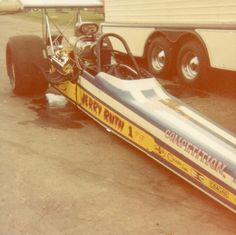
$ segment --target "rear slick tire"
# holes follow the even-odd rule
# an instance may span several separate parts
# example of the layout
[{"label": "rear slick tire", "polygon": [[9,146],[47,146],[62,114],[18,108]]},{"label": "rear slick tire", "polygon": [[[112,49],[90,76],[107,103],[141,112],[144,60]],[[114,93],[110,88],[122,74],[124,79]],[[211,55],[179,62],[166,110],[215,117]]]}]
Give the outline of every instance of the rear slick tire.
[{"label": "rear slick tire", "polygon": [[31,95],[43,93],[48,88],[48,83],[44,77],[42,71],[47,68],[47,60],[45,59],[43,54],[44,46],[43,40],[39,37],[30,35],[22,36],[11,37],[8,41],[6,49],[6,60],[7,72],[9,77],[13,92],[18,95]]}]

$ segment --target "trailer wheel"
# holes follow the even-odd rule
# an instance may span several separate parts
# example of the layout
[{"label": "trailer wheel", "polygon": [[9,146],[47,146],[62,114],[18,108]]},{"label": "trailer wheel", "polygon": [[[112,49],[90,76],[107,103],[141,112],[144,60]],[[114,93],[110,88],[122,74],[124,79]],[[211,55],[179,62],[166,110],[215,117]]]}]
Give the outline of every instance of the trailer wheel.
[{"label": "trailer wheel", "polygon": [[11,37],[8,41],[6,49],[6,58],[7,72],[9,77],[13,92],[18,95],[30,95],[42,93],[47,89],[48,83],[44,77],[42,72],[47,66],[47,61],[43,55],[44,45],[42,39],[39,37],[29,35],[31,36],[21,36]]},{"label": "trailer wheel", "polygon": [[203,81],[207,79],[208,70],[209,68],[209,64],[207,56],[202,46],[199,42],[195,40],[191,40],[183,45],[180,50],[177,57],[177,70],[179,78],[181,82],[190,85],[199,85],[203,83]]},{"label": "trailer wheel", "polygon": [[147,63],[149,71],[157,77],[166,78],[170,75],[172,63],[172,54],[171,45],[169,41],[166,38],[162,37],[158,37],[152,41],[148,49],[147,54]]}]

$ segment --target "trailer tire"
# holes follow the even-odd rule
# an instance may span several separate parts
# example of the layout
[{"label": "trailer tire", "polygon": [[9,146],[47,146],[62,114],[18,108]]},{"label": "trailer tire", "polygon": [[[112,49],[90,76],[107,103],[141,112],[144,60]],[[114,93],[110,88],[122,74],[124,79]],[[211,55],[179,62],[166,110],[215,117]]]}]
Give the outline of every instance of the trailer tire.
[{"label": "trailer tire", "polygon": [[44,45],[43,41],[40,37],[36,36],[28,35],[23,36],[19,36],[11,37],[8,41],[6,48],[6,61],[7,71],[12,87],[13,92],[18,95],[31,95],[43,93],[48,88],[48,83],[43,75],[43,69],[46,69],[47,65],[47,61],[43,55]]},{"label": "trailer tire", "polygon": [[180,82],[189,85],[198,85],[196,86],[202,85],[203,81],[206,81],[208,74],[209,68],[209,64],[207,55],[204,49],[200,43],[196,40],[190,40],[181,47],[178,54],[177,59],[177,71]]},{"label": "trailer tire", "polygon": [[148,49],[147,54],[147,62],[148,70],[154,75],[161,78],[168,78],[171,72],[172,62],[172,54],[171,43],[165,38],[161,36],[154,39],[151,43]]}]

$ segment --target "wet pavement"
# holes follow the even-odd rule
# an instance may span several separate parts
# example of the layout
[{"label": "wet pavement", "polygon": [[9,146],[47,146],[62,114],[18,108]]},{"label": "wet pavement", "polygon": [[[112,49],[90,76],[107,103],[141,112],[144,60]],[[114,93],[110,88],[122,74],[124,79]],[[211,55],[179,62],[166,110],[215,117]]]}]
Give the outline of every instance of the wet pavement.
[{"label": "wet pavement", "polygon": [[22,122],[19,124],[23,125],[27,125],[29,123],[33,123],[39,125],[43,127],[48,127],[60,129],[78,129],[82,128],[85,124],[84,121],[88,120],[88,116],[87,116],[83,113],[74,105],[68,102],[64,105],[50,105],[45,95],[42,97],[33,99],[27,106],[29,109],[36,113],[37,117],[35,120],[31,121]]}]

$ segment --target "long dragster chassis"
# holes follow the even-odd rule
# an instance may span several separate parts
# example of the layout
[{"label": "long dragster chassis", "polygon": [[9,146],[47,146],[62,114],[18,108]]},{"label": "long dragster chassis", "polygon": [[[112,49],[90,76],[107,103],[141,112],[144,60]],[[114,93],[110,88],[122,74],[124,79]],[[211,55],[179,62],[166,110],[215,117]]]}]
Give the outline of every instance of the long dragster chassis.
[{"label": "long dragster chassis", "polygon": [[194,111],[165,92],[156,80],[152,78],[128,81],[113,77],[102,72],[92,78],[88,73],[83,73],[79,78],[76,83],[70,82],[53,86],[77,106],[81,110],[87,114],[100,124],[145,153],[149,156],[217,201],[236,213],[236,183],[235,172],[236,168],[235,155],[235,138],[206,119]]},{"label": "long dragster chassis", "polygon": [[[140,68],[132,55],[126,42],[117,34],[106,34],[98,36],[98,26],[93,23],[80,23],[75,26],[75,36],[68,39],[69,47],[65,47],[62,41],[65,37],[61,32],[57,35],[52,35],[50,29],[49,18],[45,9],[44,12],[45,22],[44,41],[36,37],[14,37],[9,39],[6,52],[8,73],[14,92],[18,94],[24,94],[31,90],[45,90],[48,83],[80,109],[105,128],[120,137],[158,162],[235,213],[236,213],[236,137],[166,92],[156,79],[144,69]],[[26,69],[26,59],[30,60]],[[31,53],[28,57],[27,54],[30,49]],[[37,48],[32,53],[32,48]],[[113,47],[118,44],[118,48]],[[23,54],[24,58],[19,57]]]}]

